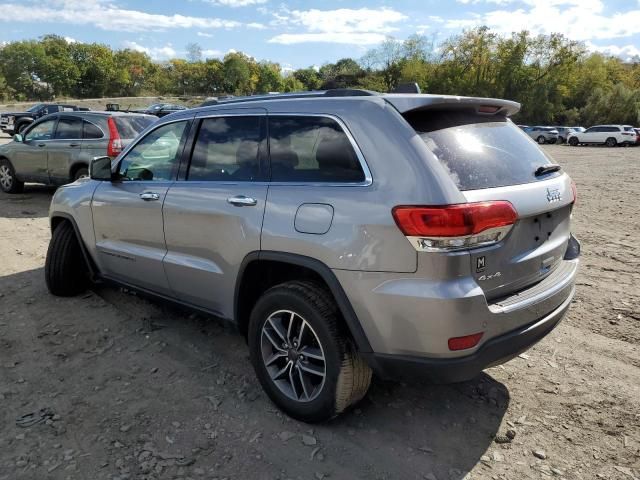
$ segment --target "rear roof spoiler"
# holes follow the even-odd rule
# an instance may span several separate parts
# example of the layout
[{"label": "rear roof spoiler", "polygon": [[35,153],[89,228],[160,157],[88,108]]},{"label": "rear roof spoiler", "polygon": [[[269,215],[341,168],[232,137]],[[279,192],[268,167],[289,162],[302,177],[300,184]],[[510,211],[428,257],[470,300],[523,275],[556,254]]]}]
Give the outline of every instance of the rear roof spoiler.
[{"label": "rear roof spoiler", "polygon": [[383,98],[394,107],[402,114],[416,111],[429,110],[431,109],[440,110],[444,108],[449,109],[474,109],[477,113],[490,115],[497,114],[508,116],[516,114],[520,109],[520,103],[507,100],[490,98],[450,96],[446,95],[414,94],[384,94]]}]

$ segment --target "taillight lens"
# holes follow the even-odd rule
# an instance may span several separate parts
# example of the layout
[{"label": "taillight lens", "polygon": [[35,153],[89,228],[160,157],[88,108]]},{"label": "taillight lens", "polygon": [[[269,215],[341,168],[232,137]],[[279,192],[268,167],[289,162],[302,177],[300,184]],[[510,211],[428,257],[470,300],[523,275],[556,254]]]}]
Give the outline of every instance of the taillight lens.
[{"label": "taillight lens", "polygon": [[111,157],[116,157],[123,149],[123,143],[118,131],[117,126],[113,117],[109,117],[107,121],[108,125],[109,135],[109,139],[107,147],[107,155]]},{"label": "taillight lens", "polygon": [[471,248],[488,245],[499,241],[505,237],[517,219],[516,211],[509,201],[489,201],[484,202],[438,206],[399,206],[394,208],[392,212],[396,224],[418,250],[451,250]]}]

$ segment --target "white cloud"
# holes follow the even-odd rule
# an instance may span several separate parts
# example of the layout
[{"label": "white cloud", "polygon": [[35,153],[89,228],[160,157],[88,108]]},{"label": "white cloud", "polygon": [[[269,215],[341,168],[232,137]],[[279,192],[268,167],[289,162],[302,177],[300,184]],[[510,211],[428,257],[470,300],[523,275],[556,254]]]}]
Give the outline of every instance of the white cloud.
[{"label": "white cloud", "polygon": [[75,39],[71,37],[67,36],[64,37],[64,38],[66,42],[70,44],[74,43],[78,43],[78,40]]},{"label": "white cloud", "polygon": [[590,42],[586,42],[586,45],[589,50],[598,52],[619,57],[625,61],[629,61],[637,57],[640,57],[640,49],[636,46],[631,44],[622,46],[613,45],[609,45],[603,46],[595,45]]},{"label": "white cloud", "polygon": [[371,33],[346,33],[334,32],[332,33],[311,33],[289,34],[283,34],[277,35],[269,40],[269,43],[276,43],[288,45],[293,44],[313,42],[328,43],[350,44],[357,45],[374,45],[380,43],[387,37],[383,34]]},{"label": "white cloud", "polygon": [[267,28],[264,24],[256,22],[251,22],[246,24],[246,27],[249,28],[262,30]]},{"label": "white cloud", "polygon": [[296,10],[290,11],[284,10],[284,14],[274,14],[275,19],[271,25],[287,25],[295,27],[302,27],[307,31],[299,33],[285,33],[277,35],[269,40],[270,43],[290,44],[312,42],[339,43],[361,45],[371,45],[379,43],[384,40],[385,36],[398,29],[393,25],[408,18],[403,14],[390,8],[371,9],[367,8],[355,9],[344,9],[324,10],[313,9],[304,11]]},{"label": "white cloud", "polygon": [[11,15],[0,15],[0,22],[5,21],[18,22],[63,23],[81,25],[91,25],[102,30],[135,32],[140,31],[147,31],[151,28],[158,30],[185,28],[217,29],[222,28],[230,29],[242,26],[241,22],[216,18],[195,17],[176,14],[170,15],[148,13],[143,11],[120,8],[114,3],[107,3],[103,0],[42,0],[38,1],[26,1],[22,3],[10,3],[3,6],[3,12],[11,12]]},{"label": "white cloud", "polygon": [[214,37],[214,35],[210,33],[202,32],[197,32],[197,36],[201,37],[210,38]]},{"label": "white cloud", "polygon": [[224,53],[219,50],[211,49],[205,49],[201,51],[204,58],[210,58],[219,57],[223,55],[223,54]]},{"label": "white cloud", "polygon": [[177,54],[176,50],[169,44],[168,44],[163,47],[146,47],[133,41],[124,41],[122,43],[124,47],[136,51],[145,53],[155,60],[165,60],[173,58],[176,58]]},{"label": "white cloud", "polygon": [[[561,33],[574,40],[587,41],[587,40],[620,38],[640,34],[640,9],[630,9],[624,12],[616,11],[606,8],[602,0],[546,0],[542,2],[535,0],[523,0],[525,8],[493,10],[481,15],[475,14],[472,18],[448,20],[445,26],[450,29],[468,28],[473,26],[486,25],[497,33],[506,34],[516,31],[527,30],[534,34],[542,34]],[[490,3],[507,3],[507,0],[491,0]],[[461,0],[465,2],[475,2],[475,0]]]},{"label": "white cloud", "polygon": [[263,4],[267,2],[267,0],[204,0],[208,3],[221,6],[236,7],[241,7],[254,5]]}]

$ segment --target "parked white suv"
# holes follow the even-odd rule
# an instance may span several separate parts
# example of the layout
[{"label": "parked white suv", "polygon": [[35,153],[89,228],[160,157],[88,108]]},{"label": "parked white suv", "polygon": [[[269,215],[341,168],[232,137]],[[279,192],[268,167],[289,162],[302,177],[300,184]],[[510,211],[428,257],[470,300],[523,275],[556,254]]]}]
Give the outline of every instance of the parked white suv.
[{"label": "parked white suv", "polygon": [[581,144],[604,144],[610,147],[614,147],[618,145],[630,145],[636,143],[637,135],[633,127],[628,125],[597,125],[589,128],[583,132],[573,132],[568,135],[567,141],[569,145],[574,146]]}]

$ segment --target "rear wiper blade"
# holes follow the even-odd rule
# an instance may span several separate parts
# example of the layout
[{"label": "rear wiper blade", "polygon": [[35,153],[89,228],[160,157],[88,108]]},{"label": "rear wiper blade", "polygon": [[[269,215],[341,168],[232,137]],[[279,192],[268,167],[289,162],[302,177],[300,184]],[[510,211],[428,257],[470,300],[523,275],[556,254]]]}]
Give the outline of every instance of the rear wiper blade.
[{"label": "rear wiper blade", "polygon": [[535,176],[541,176],[550,173],[559,171],[562,168],[561,165],[555,164],[548,164],[550,165],[539,166],[541,167],[537,168],[535,172],[534,171]]}]

